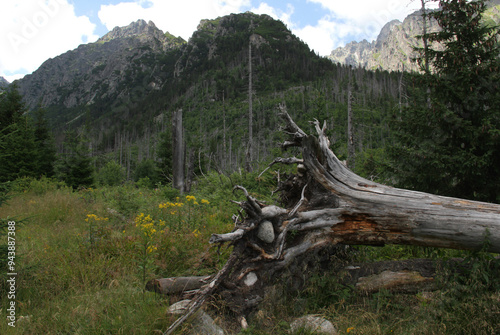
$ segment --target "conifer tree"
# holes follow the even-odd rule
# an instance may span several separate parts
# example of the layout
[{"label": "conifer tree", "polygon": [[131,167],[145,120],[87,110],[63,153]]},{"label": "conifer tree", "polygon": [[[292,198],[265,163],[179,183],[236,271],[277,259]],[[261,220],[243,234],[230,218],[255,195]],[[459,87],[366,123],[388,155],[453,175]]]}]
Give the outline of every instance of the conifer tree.
[{"label": "conifer tree", "polygon": [[34,129],[31,120],[23,114],[25,110],[21,95],[18,93],[16,85],[12,85],[9,89],[0,96],[0,157],[1,161],[0,168],[0,182],[4,182],[14,180],[20,177],[32,177],[36,176],[37,159],[36,154]]},{"label": "conifer tree", "polygon": [[65,134],[64,153],[60,164],[58,168],[59,177],[69,186],[73,187],[75,189],[82,186],[87,187],[92,185],[94,181],[93,175],[94,173],[94,168],[92,164],[92,158],[89,153],[88,144],[82,136],[78,136],[75,131],[70,131]]},{"label": "conifer tree", "polygon": [[157,163],[159,171],[159,175],[164,179],[171,181],[173,172],[173,147],[172,132],[169,126],[165,131],[161,133],[157,150]]},{"label": "conifer tree", "polygon": [[[437,21],[442,30],[425,35],[429,43],[439,43],[443,48],[428,48],[426,56],[422,54],[421,59],[428,59],[432,68],[422,76],[414,76],[414,81],[420,89],[413,90],[413,106],[403,111],[400,122],[396,122],[396,136],[398,143],[391,151],[400,186],[438,194],[495,202],[500,200],[500,75],[499,49],[497,40],[498,28],[484,25],[481,20],[485,8],[485,1],[443,0],[439,2],[441,9],[427,14]],[[428,86],[430,94],[430,104],[427,104],[425,91]]]},{"label": "conifer tree", "polygon": [[36,171],[39,176],[43,175],[47,177],[52,177],[54,174],[54,163],[56,160],[56,151],[54,138],[49,129],[47,121],[45,118],[46,111],[39,105],[35,111],[33,116],[34,128],[35,149],[36,153]]},{"label": "conifer tree", "polygon": [[22,97],[19,93],[15,83],[8,87],[5,91],[1,92],[0,97],[0,130],[4,129],[10,125],[18,121],[18,119],[22,116],[26,109],[22,101]]}]

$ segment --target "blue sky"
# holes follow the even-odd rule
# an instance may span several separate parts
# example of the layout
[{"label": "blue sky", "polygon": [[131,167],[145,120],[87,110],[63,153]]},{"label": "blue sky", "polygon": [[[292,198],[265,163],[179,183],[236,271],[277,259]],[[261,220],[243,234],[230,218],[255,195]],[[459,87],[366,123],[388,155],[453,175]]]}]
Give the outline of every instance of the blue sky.
[{"label": "blue sky", "polygon": [[403,20],[406,16],[420,7],[420,0],[246,0],[11,0],[3,2],[0,14],[0,75],[11,81],[34,71],[47,59],[55,57],[84,43],[94,42],[116,26],[125,26],[138,19],[151,20],[161,30],[188,40],[201,19],[211,19],[232,13],[251,11],[258,14],[267,14],[284,22],[292,32],[304,41],[319,55],[326,56],[334,49],[351,41],[373,40],[386,22],[395,19]]}]

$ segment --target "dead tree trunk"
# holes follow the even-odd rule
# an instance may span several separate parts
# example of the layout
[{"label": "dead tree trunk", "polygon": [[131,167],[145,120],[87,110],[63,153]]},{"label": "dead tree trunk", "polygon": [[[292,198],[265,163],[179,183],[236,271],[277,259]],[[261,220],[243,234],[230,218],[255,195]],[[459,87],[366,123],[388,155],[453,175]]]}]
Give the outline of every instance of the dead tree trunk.
[{"label": "dead tree trunk", "polygon": [[[284,208],[272,205],[265,205],[254,198],[240,185],[234,189],[244,191],[247,200],[239,203],[247,216],[242,220],[238,217],[234,217],[235,227],[232,232],[212,235],[210,243],[232,243],[234,248],[228,262],[212,281],[202,288],[187,310],[186,316],[195,312],[206,299],[208,294],[218,293],[235,313],[243,317],[259,303],[263,296],[264,289],[284,270],[290,271],[295,264],[310,260],[309,256],[326,249],[342,250],[344,244],[382,245],[387,244],[399,244],[475,250],[484,248],[491,252],[500,252],[500,205],[439,196],[385,186],[365,179],[355,174],[339,161],[329,147],[329,142],[318,122],[314,122],[318,137],[308,135],[295,124],[282,106],[281,110],[286,124],[284,131],[290,135],[290,140],[282,144],[283,149],[294,146],[301,148],[302,158],[278,158],[272,163],[297,164],[297,175],[291,177],[280,186]],[[166,334],[170,334],[186,317],[173,324]]]},{"label": "dead tree trunk", "polygon": [[173,112],[173,129],[172,133],[173,135],[173,187],[179,190],[182,195],[185,188],[184,182],[185,154],[184,138],[183,133],[184,131],[182,119],[182,109],[179,109]]},{"label": "dead tree trunk", "polygon": [[352,86],[351,79],[352,75],[351,74],[353,68],[349,67],[349,72],[348,76],[349,76],[347,99],[347,103],[348,107],[347,114],[348,123],[347,132],[348,137],[347,141],[348,153],[348,157],[347,164],[350,169],[354,169],[355,165],[355,153],[354,132],[353,128],[354,126],[353,122],[352,99]]}]

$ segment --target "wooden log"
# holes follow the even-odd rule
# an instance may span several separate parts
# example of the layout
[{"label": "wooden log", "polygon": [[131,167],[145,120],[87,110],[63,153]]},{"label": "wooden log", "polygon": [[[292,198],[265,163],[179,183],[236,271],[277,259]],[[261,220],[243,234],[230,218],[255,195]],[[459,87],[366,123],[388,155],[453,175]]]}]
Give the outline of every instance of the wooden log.
[{"label": "wooden log", "polygon": [[[459,249],[478,250],[485,247],[487,251],[500,253],[500,205],[441,196],[391,187],[373,182],[358,176],[341,163],[329,147],[329,142],[317,120],[315,126],[319,137],[307,135],[302,137],[299,142],[302,148],[304,163],[310,176],[327,190],[338,197],[343,203],[342,207],[329,209],[312,209],[299,213],[295,223],[298,229],[310,229],[327,228],[323,234],[333,243],[377,245],[392,244],[401,244]],[[299,135],[301,131],[288,116],[290,129],[295,129],[294,133]],[[294,140],[298,141],[295,134]]]},{"label": "wooden log", "polygon": [[377,292],[383,289],[394,291],[402,291],[406,292],[411,291],[417,291],[425,286],[428,289],[433,289],[433,277],[424,277],[417,271],[411,271],[405,270],[396,272],[387,270],[379,274],[372,275],[367,277],[361,277],[356,284],[356,289],[365,292],[370,293]]},{"label": "wooden log", "polygon": [[199,289],[204,285],[208,283],[210,276],[193,276],[189,277],[176,277],[168,278],[154,279],[148,282],[146,286],[146,290],[155,292],[161,294],[165,294],[165,295],[181,293],[187,291],[195,290]]}]

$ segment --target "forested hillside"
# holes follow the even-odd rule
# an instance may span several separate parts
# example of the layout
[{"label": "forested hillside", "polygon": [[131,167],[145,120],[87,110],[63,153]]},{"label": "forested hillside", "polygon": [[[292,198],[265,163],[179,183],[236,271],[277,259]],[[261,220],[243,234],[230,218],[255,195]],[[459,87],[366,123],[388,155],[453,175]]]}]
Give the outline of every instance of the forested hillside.
[{"label": "forested hillside", "polygon": [[[71,130],[81,135],[95,160],[97,170],[113,159],[126,169],[126,178],[132,178],[136,168],[145,158],[157,162],[164,168],[169,165],[163,146],[170,147],[171,114],[178,109],[183,110],[188,157],[198,170],[205,171],[216,168],[222,171],[229,172],[268,161],[276,143],[275,135],[278,127],[276,108],[279,103],[285,103],[299,123],[317,118],[328,122],[332,139],[340,156],[346,155],[348,86],[352,87],[352,107],[354,114],[356,151],[361,153],[368,149],[378,148],[388,140],[388,121],[398,105],[402,93],[399,74],[350,68],[336,65],[312,52],[309,47],[290,32],[283,23],[268,16],[245,13],[202,21],[187,44],[175,39],[167,33],[164,37],[152,23],[138,22],[110,33],[94,44],[85,45],[47,62],[36,72],[17,83],[29,106],[33,108],[39,103],[47,110],[46,116],[54,132],[59,153],[68,150],[63,145],[65,132]],[[47,83],[60,81],[67,84],[55,88],[35,85],[42,80]],[[251,95],[252,109],[248,108]]]}]

